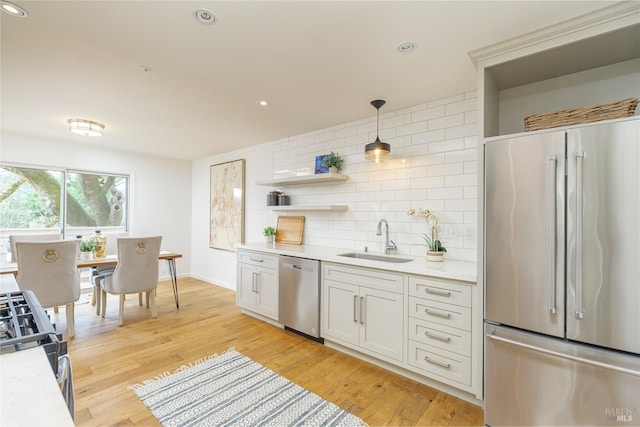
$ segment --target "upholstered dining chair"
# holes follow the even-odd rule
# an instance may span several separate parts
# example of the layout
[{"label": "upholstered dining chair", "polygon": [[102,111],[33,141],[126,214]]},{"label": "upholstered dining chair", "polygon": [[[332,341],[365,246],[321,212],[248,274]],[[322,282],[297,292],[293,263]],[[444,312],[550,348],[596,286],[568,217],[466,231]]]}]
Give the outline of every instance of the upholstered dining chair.
[{"label": "upholstered dining chair", "polygon": [[9,237],[11,253],[11,262],[17,262],[16,249],[16,242],[23,241],[55,241],[62,240],[63,238],[61,233],[50,233],[46,234],[26,234],[10,235]]},{"label": "upholstered dining chair", "polygon": [[93,277],[94,283],[100,286],[101,292],[100,300],[101,304],[100,310],[101,316],[105,318],[107,294],[115,294],[120,296],[119,315],[119,325],[123,324],[124,314],[125,295],[146,292],[147,302],[151,309],[153,317],[157,317],[155,301],[155,292],[158,284],[159,274],[158,265],[162,236],[152,237],[130,237],[117,239],[117,264],[112,273],[100,274]]},{"label": "upholstered dining chair", "polygon": [[31,242],[16,241],[18,272],[16,279],[18,286],[21,290],[32,290],[42,306],[46,308],[60,306],[66,306],[67,331],[69,337],[75,337],[74,316],[75,303],[81,296],[80,279],[77,268],[77,256],[79,244],[77,240],[61,240],[57,241]]},{"label": "upholstered dining chair", "polygon": [[[115,268],[114,266],[110,265],[108,266],[98,266],[93,269],[91,280],[94,286],[94,291],[92,295],[91,304],[96,306],[96,314],[100,316],[100,309],[101,305],[100,298],[101,292],[99,282],[100,278],[95,277],[99,275],[104,276],[111,274]],[[128,237],[129,233],[127,232],[113,232],[104,234],[107,240],[106,251],[107,256],[116,255],[117,253],[117,239],[123,237]]]}]

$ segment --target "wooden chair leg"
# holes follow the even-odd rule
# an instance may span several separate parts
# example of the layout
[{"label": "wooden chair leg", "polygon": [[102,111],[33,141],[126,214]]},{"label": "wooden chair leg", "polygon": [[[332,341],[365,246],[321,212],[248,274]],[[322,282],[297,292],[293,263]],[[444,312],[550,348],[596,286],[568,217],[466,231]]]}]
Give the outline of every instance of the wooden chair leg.
[{"label": "wooden chair leg", "polygon": [[152,313],[152,317],[155,318],[157,317],[157,312],[155,300],[155,291],[156,290],[146,291],[147,301],[150,305]]},{"label": "wooden chair leg", "polygon": [[74,317],[74,311],[75,305],[73,302],[71,303],[66,304],[65,308],[66,312],[67,326],[68,335],[70,338],[75,336]]},{"label": "wooden chair leg", "polygon": [[142,293],[138,293],[138,295],[139,305],[141,306],[143,305],[142,298]]},{"label": "wooden chair leg", "polygon": [[119,314],[119,326],[121,326],[123,325],[124,313],[125,295],[123,294],[120,295]]},{"label": "wooden chair leg", "polygon": [[103,290],[101,290],[101,310],[100,310],[102,319],[103,318],[105,318],[106,308],[107,293]]},{"label": "wooden chair leg", "polygon": [[94,297],[93,295],[94,302],[96,306],[96,315],[100,315],[101,307],[101,292],[102,290],[100,285],[96,284],[94,287]]}]

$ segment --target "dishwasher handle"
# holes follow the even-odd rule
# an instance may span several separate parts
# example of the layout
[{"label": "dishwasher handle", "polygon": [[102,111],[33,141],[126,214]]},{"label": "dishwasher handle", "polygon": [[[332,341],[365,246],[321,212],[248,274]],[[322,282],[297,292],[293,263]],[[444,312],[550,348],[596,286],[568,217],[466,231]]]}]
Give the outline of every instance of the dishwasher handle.
[{"label": "dishwasher handle", "polygon": [[310,272],[314,272],[315,268],[314,267],[286,262],[281,262],[280,264],[280,268],[283,269],[287,269],[299,271]]}]

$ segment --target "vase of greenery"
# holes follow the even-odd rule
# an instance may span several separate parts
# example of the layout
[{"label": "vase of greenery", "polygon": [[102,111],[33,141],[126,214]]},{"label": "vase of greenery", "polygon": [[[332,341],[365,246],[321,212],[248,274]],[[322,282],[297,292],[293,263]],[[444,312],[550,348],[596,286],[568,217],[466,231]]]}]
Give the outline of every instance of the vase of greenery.
[{"label": "vase of greenery", "polygon": [[275,233],[276,235],[276,230],[273,226],[268,226],[263,229],[263,235],[265,236],[266,240],[268,243],[272,243],[274,239]]},{"label": "vase of greenery", "polygon": [[323,161],[324,165],[328,168],[330,173],[336,173],[341,170],[343,164],[343,160],[340,155],[336,152],[331,151],[328,156],[324,157]]},{"label": "vase of greenery", "polygon": [[83,240],[80,244],[80,259],[83,260],[92,260],[93,258],[94,251],[96,248],[96,242],[89,240]]}]

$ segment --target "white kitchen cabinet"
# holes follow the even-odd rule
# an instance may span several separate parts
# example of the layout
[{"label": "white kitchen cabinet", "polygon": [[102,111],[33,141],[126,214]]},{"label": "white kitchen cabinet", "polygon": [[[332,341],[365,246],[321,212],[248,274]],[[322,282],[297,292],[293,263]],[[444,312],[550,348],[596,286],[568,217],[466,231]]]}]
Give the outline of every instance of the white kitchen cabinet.
[{"label": "white kitchen cabinet", "polygon": [[278,320],[279,294],[278,265],[278,256],[259,252],[242,251],[238,251],[238,266],[236,298],[237,305],[241,307],[267,317]]},{"label": "white kitchen cabinet", "polygon": [[472,387],[472,323],[471,290],[469,286],[448,281],[416,276],[409,277],[408,364],[411,370],[457,387]]},{"label": "white kitchen cabinet", "polygon": [[329,263],[323,263],[322,298],[323,337],[367,354],[397,363],[404,361],[406,315],[405,310],[404,276],[376,270]]}]

